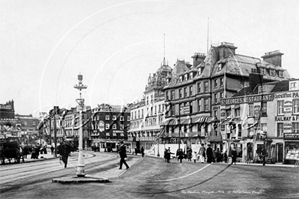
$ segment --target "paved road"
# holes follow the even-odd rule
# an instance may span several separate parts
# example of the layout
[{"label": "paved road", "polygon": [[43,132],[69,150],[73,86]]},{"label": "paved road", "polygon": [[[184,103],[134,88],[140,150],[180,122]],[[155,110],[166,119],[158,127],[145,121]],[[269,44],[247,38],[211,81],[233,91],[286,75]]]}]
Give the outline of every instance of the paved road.
[{"label": "paved road", "polygon": [[[113,153],[96,153],[96,156],[89,159],[90,163],[86,162],[86,173],[103,177],[109,177],[110,183],[101,184],[97,183],[79,184],[64,184],[52,183],[51,180],[55,177],[70,175],[74,175],[74,168],[62,169],[63,165],[55,165],[61,168],[55,171],[50,171],[40,175],[31,174],[31,178],[26,177],[20,180],[1,184],[1,198],[43,198],[47,199],[60,198],[299,198],[299,168],[253,166],[241,165],[215,164],[204,164],[188,162],[186,161],[181,164],[175,160],[169,164],[158,158],[134,156],[129,156],[130,170],[119,170],[117,154]],[[58,164],[57,160],[52,160],[48,163],[44,162],[51,165]]]}]

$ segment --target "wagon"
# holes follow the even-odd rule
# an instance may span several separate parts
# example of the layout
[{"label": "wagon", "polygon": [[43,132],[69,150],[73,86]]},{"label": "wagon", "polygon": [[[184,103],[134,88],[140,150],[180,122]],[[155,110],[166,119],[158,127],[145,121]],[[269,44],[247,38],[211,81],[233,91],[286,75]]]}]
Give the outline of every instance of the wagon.
[{"label": "wagon", "polygon": [[24,158],[22,152],[23,151],[21,146],[19,145],[17,141],[4,141],[0,143],[0,152],[1,164],[5,164],[5,160],[7,159],[10,164],[14,158],[14,160],[15,163],[20,163],[21,158],[24,163]]}]

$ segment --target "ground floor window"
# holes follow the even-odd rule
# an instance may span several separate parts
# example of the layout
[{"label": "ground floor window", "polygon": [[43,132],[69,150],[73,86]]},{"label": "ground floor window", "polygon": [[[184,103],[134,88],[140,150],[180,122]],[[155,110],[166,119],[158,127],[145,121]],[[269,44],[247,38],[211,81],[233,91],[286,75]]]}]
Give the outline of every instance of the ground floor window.
[{"label": "ground floor window", "polygon": [[286,151],[285,155],[286,153],[285,159],[290,160],[294,160],[299,159],[299,142],[286,142],[285,145],[285,153]]}]

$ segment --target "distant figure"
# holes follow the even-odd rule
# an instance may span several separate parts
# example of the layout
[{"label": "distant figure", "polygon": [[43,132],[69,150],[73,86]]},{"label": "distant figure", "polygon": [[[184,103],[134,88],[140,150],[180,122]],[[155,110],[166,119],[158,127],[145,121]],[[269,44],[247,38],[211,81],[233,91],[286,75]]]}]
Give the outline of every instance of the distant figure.
[{"label": "distant figure", "polygon": [[225,152],[223,154],[223,159],[226,164],[228,160],[227,154],[227,151],[225,149]]},{"label": "distant figure", "polygon": [[169,147],[166,153],[166,157],[167,163],[170,163],[171,155],[172,154],[174,153],[171,153],[170,148],[171,147]]},{"label": "distant figure", "polygon": [[144,157],[144,148],[142,146],[141,151],[142,157]]},{"label": "distant figure", "polygon": [[192,149],[188,148],[187,151],[187,157],[188,161],[191,161],[192,157]]},{"label": "distant figure", "polygon": [[135,155],[137,155],[138,151],[137,147],[135,147]]},{"label": "distant figure", "polygon": [[235,148],[233,148],[231,154],[232,152],[232,163],[231,164],[233,164],[233,163],[236,164],[237,152]]},{"label": "distant figure", "polygon": [[123,162],[125,165],[127,170],[129,168],[128,164],[126,162],[125,158],[127,158],[126,151],[126,147],[123,142],[124,141],[120,141],[120,145],[121,145],[119,148],[120,161],[120,165],[119,169],[122,169]]},{"label": "distant figure", "polygon": [[62,142],[64,143],[61,143],[59,147],[59,151],[60,157],[64,164],[64,168],[67,168],[68,158],[69,155],[71,151],[71,149],[70,145],[66,144],[68,143]]},{"label": "distant figure", "polygon": [[222,158],[221,153],[219,149],[220,148],[217,148],[216,155],[216,161],[217,163],[221,162]]},{"label": "distant figure", "polygon": [[204,144],[201,144],[201,146],[198,153],[199,157],[199,161],[202,163],[206,162],[205,161],[205,157],[206,153],[205,155],[205,149]]},{"label": "distant figure", "polygon": [[182,162],[183,157],[184,159],[184,153],[182,149],[180,148],[178,152],[178,159],[180,162],[181,164]]},{"label": "distant figure", "polygon": [[212,163],[213,159],[213,152],[211,147],[210,146],[212,145],[208,144],[208,147],[206,152],[207,158],[207,163]]},{"label": "distant figure", "polygon": [[168,149],[165,149],[164,154],[164,159],[166,163],[167,161],[167,157]]},{"label": "distant figure", "polygon": [[51,144],[51,154],[53,154],[54,150],[54,148]]},{"label": "distant figure", "polygon": [[197,157],[197,152],[195,151],[192,155],[192,159],[194,162],[195,163],[196,163]]}]

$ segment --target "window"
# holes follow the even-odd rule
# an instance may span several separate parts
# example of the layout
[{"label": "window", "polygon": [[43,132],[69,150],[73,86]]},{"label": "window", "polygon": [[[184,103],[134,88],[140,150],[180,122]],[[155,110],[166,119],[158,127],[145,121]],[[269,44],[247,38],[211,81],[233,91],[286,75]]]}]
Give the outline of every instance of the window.
[{"label": "window", "polygon": [[207,111],[209,110],[209,103],[208,99],[205,99],[204,106],[204,110]]},{"label": "window", "polygon": [[169,93],[170,92],[166,91],[166,100],[169,100]]},{"label": "window", "polygon": [[228,118],[229,117],[230,119],[231,115],[231,109],[229,108],[230,109],[226,109],[226,117]]},{"label": "window", "polygon": [[107,124],[106,125],[106,129],[109,129],[109,126],[111,125]]},{"label": "window", "polygon": [[242,125],[240,124],[237,125],[238,129],[238,138],[241,138],[242,132]]},{"label": "window", "polygon": [[147,97],[146,99],[146,103],[148,106],[149,102],[149,97]]},{"label": "window", "polygon": [[141,117],[142,119],[144,116],[144,112],[142,108]]},{"label": "window", "polygon": [[174,100],[175,98],[175,91],[173,89],[171,92],[171,100]]},{"label": "window", "polygon": [[215,103],[218,103],[218,94],[216,93],[215,92],[214,97]]},{"label": "window", "polygon": [[187,88],[185,86],[184,91],[184,97],[187,97]]},{"label": "window", "polygon": [[277,137],[282,137],[283,135],[283,123],[277,123]]},{"label": "window", "polygon": [[138,118],[140,118],[140,110],[138,110]]},{"label": "window", "polygon": [[181,100],[182,96],[182,89],[179,89],[179,97]]},{"label": "window", "polygon": [[[115,120],[116,120],[116,115],[113,115],[112,119]],[[136,111],[135,114],[136,116]]]},{"label": "window", "polygon": [[154,115],[153,114],[153,107],[151,107],[150,110],[150,116]]},{"label": "window", "polygon": [[191,80],[193,77],[193,73],[191,71],[190,76]]},{"label": "window", "polygon": [[253,68],[251,70],[252,73],[257,73],[257,69]]},{"label": "window", "polygon": [[190,102],[189,106],[190,112],[191,115],[193,112],[193,102]]},{"label": "window", "polygon": [[156,115],[157,111],[157,106],[154,106],[154,115]]},{"label": "window", "polygon": [[214,111],[213,117],[217,118],[217,112],[219,111],[215,110]]},{"label": "window", "polygon": [[220,92],[220,99],[223,99],[224,97],[224,92]]},{"label": "window", "polygon": [[267,116],[267,102],[263,102],[262,105],[262,116],[265,117]]},{"label": "window", "polygon": [[240,117],[240,108],[235,108],[235,117]]},{"label": "window", "polygon": [[278,76],[282,78],[283,78],[283,71],[278,71]]},{"label": "window", "polygon": [[217,88],[218,86],[218,82],[216,78],[214,81],[214,88]]},{"label": "window", "polygon": [[201,83],[200,82],[197,84],[198,88],[198,93],[201,93]]},{"label": "window", "polygon": [[299,99],[293,99],[292,103],[293,109],[293,114],[298,113],[299,113]]},{"label": "window", "polygon": [[193,94],[193,86],[190,86],[190,96],[194,95]]},{"label": "window", "polygon": [[279,115],[283,114],[283,107],[284,109],[283,105],[284,101],[283,100],[279,100],[278,102],[277,100],[277,114]]},{"label": "window", "polygon": [[255,116],[254,115],[254,105],[253,104],[249,104],[249,117]]},{"label": "window", "polygon": [[124,116],[120,116],[120,121],[124,121]]},{"label": "window", "polygon": [[153,95],[151,95],[151,105],[153,102]]},{"label": "window", "polygon": [[297,122],[292,122],[292,133],[300,134],[299,133],[299,123]]},{"label": "window", "polygon": [[224,83],[224,81],[223,77],[221,78],[220,79],[220,87],[223,87]]},{"label": "window", "polygon": [[117,129],[116,126],[116,124],[113,124],[113,129]]},{"label": "window", "polygon": [[189,80],[188,79],[188,74],[185,74],[185,81]]},{"label": "window", "polygon": [[171,115],[174,115],[175,113],[175,106],[173,106],[175,105],[171,106]]},{"label": "window", "polygon": [[208,92],[209,91],[208,86],[208,81],[207,81],[205,82],[204,83],[204,92]]},{"label": "window", "polygon": [[201,99],[199,99],[198,102],[198,112],[202,111],[201,110]]},{"label": "window", "polygon": [[161,105],[158,105],[158,113],[162,112],[161,111]]}]

